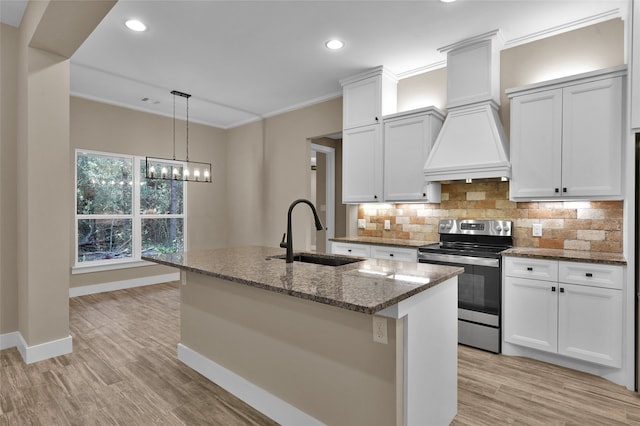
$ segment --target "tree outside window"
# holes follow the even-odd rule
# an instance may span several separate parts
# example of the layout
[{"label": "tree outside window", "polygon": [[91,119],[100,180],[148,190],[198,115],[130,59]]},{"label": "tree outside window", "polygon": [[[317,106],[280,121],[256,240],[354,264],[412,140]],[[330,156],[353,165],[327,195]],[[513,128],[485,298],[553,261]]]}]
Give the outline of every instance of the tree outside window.
[{"label": "tree outside window", "polygon": [[145,158],[105,153],[76,151],[76,193],[77,251],[76,264],[81,265],[123,262],[140,259],[141,254],[151,254],[184,251],[185,220],[185,182],[145,179]]}]

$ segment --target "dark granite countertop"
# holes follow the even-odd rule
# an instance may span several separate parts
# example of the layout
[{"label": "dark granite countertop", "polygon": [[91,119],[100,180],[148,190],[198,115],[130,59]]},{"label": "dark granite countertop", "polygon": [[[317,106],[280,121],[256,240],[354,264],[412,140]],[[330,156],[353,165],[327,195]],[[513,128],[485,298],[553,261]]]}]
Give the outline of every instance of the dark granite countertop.
[{"label": "dark granite countertop", "polygon": [[200,250],[174,254],[164,254],[141,257],[146,260],[230,281],[363,313],[372,314],[386,308],[462,273],[463,268],[408,262],[399,262],[386,260],[368,259],[338,267],[326,266],[300,262],[287,265],[284,259],[275,259],[270,257],[285,254],[283,249],[263,247],[240,247]]},{"label": "dark granite countertop", "polygon": [[502,252],[502,256],[525,257],[553,260],[573,261],[577,262],[594,263],[618,265],[626,265],[627,261],[621,253],[613,253],[595,252],[574,250],[548,249],[524,247],[514,247]]},{"label": "dark granite countertop", "polygon": [[376,237],[371,237],[357,236],[355,237],[337,237],[328,239],[331,241],[349,243],[364,244],[390,246],[404,248],[416,248],[429,244],[437,243],[439,241],[424,241],[403,239],[399,239]]}]

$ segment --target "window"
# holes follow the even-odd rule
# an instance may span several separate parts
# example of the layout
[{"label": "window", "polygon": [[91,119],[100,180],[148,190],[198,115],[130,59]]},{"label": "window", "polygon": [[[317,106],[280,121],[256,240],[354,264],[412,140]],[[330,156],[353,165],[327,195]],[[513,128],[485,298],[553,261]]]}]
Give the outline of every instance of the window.
[{"label": "window", "polygon": [[184,251],[185,240],[186,202],[186,188],[183,181],[154,180],[145,178],[145,158],[140,157],[76,150],[76,267],[111,265],[141,261],[141,255]]}]

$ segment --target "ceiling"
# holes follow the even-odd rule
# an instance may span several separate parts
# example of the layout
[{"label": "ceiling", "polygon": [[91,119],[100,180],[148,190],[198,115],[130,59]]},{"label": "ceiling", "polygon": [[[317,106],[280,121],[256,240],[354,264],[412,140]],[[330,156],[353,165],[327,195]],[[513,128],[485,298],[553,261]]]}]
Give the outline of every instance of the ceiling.
[{"label": "ceiling", "polygon": [[[401,78],[443,66],[446,58],[437,48],[495,29],[500,29],[508,47],[616,17],[626,17],[628,0],[458,0],[454,3],[443,3],[437,0],[405,1],[224,1],[120,0],[71,59],[71,91],[73,95],[172,117],[172,89],[190,93],[190,120],[223,128],[229,128],[341,95],[339,80],[382,64]],[[8,23],[9,9],[18,9],[18,23],[24,1],[0,0],[2,21]],[[125,27],[124,22],[133,17],[147,24],[147,32],[135,33]],[[323,44],[333,37],[345,41],[344,49],[330,52]],[[175,114],[182,117],[184,111],[178,106]]]}]

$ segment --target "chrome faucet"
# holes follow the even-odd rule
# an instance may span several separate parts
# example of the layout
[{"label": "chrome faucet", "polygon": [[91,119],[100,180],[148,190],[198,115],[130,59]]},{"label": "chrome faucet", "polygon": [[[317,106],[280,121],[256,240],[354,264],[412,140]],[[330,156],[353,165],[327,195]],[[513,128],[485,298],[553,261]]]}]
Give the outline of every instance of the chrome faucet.
[{"label": "chrome faucet", "polygon": [[[292,211],[295,206],[300,203],[304,203],[308,205],[311,209],[314,216],[315,224],[317,230],[319,231],[323,230],[323,226],[320,220],[315,207],[309,200],[305,199],[297,199],[291,203],[288,211],[287,222],[287,232],[283,236],[280,246],[282,248],[286,248],[286,263],[293,263],[292,235],[292,228],[291,217]],[[286,236],[286,242],[284,241]]]}]

